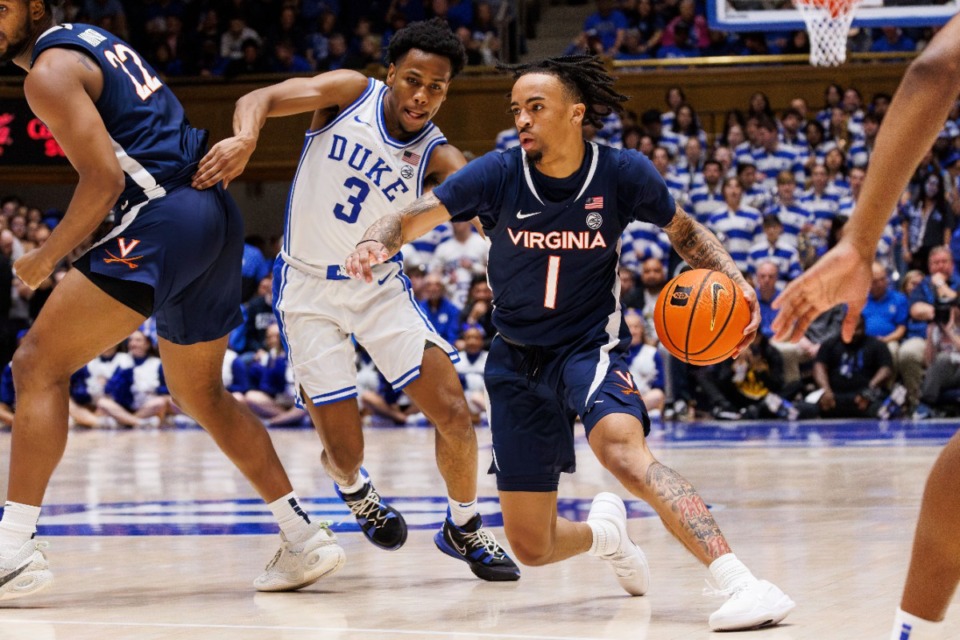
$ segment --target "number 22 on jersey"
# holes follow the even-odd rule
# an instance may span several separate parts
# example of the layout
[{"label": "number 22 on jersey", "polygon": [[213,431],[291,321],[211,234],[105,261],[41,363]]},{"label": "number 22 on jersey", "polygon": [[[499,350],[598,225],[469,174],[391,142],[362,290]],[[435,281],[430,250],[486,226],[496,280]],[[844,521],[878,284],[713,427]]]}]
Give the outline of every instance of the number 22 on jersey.
[{"label": "number 22 on jersey", "polygon": [[[115,44],[112,50],[104,50],[104,56],[113,67],[121,69],[133,83],[138,97],[144,101],[162,86],[162,82],[155,76],[151,75],[136,52],[122,44]],[[136,69],[131,71],[125,63],[131,60]]]}]

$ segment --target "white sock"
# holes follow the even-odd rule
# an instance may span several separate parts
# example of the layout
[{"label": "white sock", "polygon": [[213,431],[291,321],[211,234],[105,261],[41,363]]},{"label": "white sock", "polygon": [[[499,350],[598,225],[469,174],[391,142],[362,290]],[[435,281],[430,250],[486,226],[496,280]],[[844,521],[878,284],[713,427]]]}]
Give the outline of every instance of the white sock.
[{"label": "white sock", "polygon": [[620,546],[620,535],[619,530],[615,524],[604,520],[587,520],[586,524],[591,528],[593,535],[593,539],[588,554],[595,556],[607,556],[616,552]]},{"label": "white sock", "polygon": [[477,512],[477,500],[475,499],[466,503],[462,503],[453,499],[448,496],[449,507],[452,521],[456,526],[461,527],[467,524]]},{"label": "white sock", "polygon": [[725,591],[730,590],[745,582],[755,583],[757,580],[746,566],[732,553],[727,553],[714,560],[708,567],[720,589]]},{"label": "white sock", "polygon": [[369,480],[369,477],[365,475],[362,468],[358,473],[354,482],[348,485],[341,485],[337,483],[338,488],[342,494],[352,494],[360,491]]},{"label": "white sock", "polygon": [[0,549],[7,548],[13,548],[17,549],[34,536],[41,508],[40,506],[34,506],[7,501],[4,507],[3,517],[0,521]]},{"label": "white sock", "polygon": [[281,530],[288,541],[295,541],[299,540],[309,531],[310,519],[308,515],[302,508],[295,492],[291,492],[286,495],[268,504],[268,506],[276,519]]},{"label": "white sock", "polygon": [[944,626],[942,622],[933,622],[908,613],[898,608],[896,613],[894,626],[890,636],[892,640],[939,640],[944,637],[943,632]]}]

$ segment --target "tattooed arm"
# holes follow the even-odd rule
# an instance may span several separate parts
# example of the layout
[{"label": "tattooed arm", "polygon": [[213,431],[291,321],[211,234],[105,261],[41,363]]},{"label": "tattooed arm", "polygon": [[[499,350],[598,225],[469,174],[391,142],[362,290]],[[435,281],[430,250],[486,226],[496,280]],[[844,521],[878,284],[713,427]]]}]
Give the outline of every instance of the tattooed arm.
[{"label": "tattooed arm", "polygon": [[663,229],[680,256],[694,268],[710,269],[723,272],[739,286],[750,307],[752,319],[744,331],[744,337],[734,353],[734,358],[752,342],[760,323],[760,313],[758,301],[753,287],[748,284],[727,251],[723,247],[715,235],[677,206],[675,216]]},{"label": "tattooed arm", "polygon": [[399,212],[382,217],[368,228],[354,250],[346,259],[345,266],[347,275],[356,278],[361,278],[368,282],[373,282],[371,267],[384,262],[397,253],[403,244],[421,236],[438,225],[451,219],[450,213],[434,194],[429,192]]}]

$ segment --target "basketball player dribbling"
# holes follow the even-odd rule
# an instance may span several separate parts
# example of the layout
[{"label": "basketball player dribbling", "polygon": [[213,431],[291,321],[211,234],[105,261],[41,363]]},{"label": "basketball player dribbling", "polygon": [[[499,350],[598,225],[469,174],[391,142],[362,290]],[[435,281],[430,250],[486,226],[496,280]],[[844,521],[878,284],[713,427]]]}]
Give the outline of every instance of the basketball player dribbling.
[{"label": "basketball player dribbling", "polygon": [[689,482],[656,460],[645,443],[650,421],[624,358],[630,339],[619,307],[618,242],[624,227],[637,218],[661,225],[682,257],[692,266],[723,271],[739,285],[749,302],[752,317],[737,351],[750,344],[760,322],[757,298],[717,239],[677,206],[651,163],[638,152],[616,150],[583,141],[583,123],[599,126],[602,114],[621,109],[622,100],[599,58],[574,56],[509,67],[515,75],[511,106],[521,147],[483,156],[397,214],[384,217],[371,226],[346,261],[347,274],[370,282],[403,244],[447,220],[467,220],[477,215],[492,242],[488,272],[495,307],[493,318],[498,333],[491,346],[485,371],[493,444],[492,472],[496,474],[506,533],[515,556],[526,565],[545,565],[585,552],[608,560],[626,592],[642,596],[649,588],[649,569],[642,550],[628,537],[625,503],[611,492],[595,496],[587,522],[573,522],[557,516],[557,492],[560,474],[575,469],[573,425],[579,414],[596,458],[632,493],[651,504],[667,527],[712,573],[727,601],[709,617],[714,630],[746,629],[777,624],[794,608],[794,602],[769,581],[760,580],[734,555],[708,509]]},{"label": "basketball player dribbling", "polygon": [[458,352],[434,331],[416,302],[398,256],[376,269],[376,288],[352,280],[343,273],[341,262],[371,223],[421,195],[466,164],[462,152],[449,144],[431,120],[445,99],[451,81],[464,65],[464,47],[442,19],[413,23],[396,33],[388,47],[389,67],[385,83],[345,69],[305,79],[292,79],[248,94],[238,101],[234,119],[234,136],[216,144],[201,162],[194,184],[200,188],[231,180],[244,170],[266,118],[313,112],[313,119],[290,193],[284,242],[274,268],[274,306],[299,391],[298,401],[307,409],[323,444],[322,463],[369,540],[376,546],[390,551],[402,547],[408,534],[402,514],[382,500],[362,466],[364,441],[357,399],[354,336],[394,388],[403,390],[436,427],[436,461],[447,487],[450,511],[434,541],[442,552],[468,563],[476,576],[491,581],[517,581],[520,570],[484,527],[477,509],[477,439],[461,385],[452,361]]},{"label": "basketball player dribbling", "polygon": [[[883,121],[857,205],[838,244],[786,288],[772,306],[780,310],[773,324],[777,339],[799,340],[812,320],[828,309],[845,302],[849,307],[843,325],[843,338],[850,341],[869,292],[874,257],[888,220],[917,165],[933,145],[960,91],[960,17],[954,17],[932,40],[920,56],[909,67]],[[960,505],[960,431],[949,440],[930,472],[922,501],[906,583],[890,636],[892,640],[930,640],[951,637],[942,622],[960,579]]]},{"label": "basketball player dribbling", "polygon": [[240,323],[241,267],[244,234],[241,214],[222,188],[198,192],[189,182],[206,145],[206,132],[191,128],[176,97],[137,52],[105,30],[84,24],[54,25],[51,0],[3,0],[0,4],[0,61],[11,60],[27,72],[23,88],[31,109],[45,123],[80,176],[65,216],[42,246],[23,255],[14,265],[17,276],[32,289],[41,284],[64,258],[103,222],[112,207],[119,224],[77,261],[55,289],[14,356],[13,367],[17,398],[6,502],[0,527],[0,601],[35,593],[53,582],[41,542],[33,540],[44,494],[52,474],[64,452],[68,430],[68,387],[71,374],[129,335],[149,317],[154,315],[167,385],[178,406],[203,426],[269,505],[280,525],[283,540],[280,550],[255,583],[258,589],[284,590],[304,587],[343,565],[343,552],[327,527],[311,521],[301,507],[262,423],[224,389],[221,370],[229,332]]}]

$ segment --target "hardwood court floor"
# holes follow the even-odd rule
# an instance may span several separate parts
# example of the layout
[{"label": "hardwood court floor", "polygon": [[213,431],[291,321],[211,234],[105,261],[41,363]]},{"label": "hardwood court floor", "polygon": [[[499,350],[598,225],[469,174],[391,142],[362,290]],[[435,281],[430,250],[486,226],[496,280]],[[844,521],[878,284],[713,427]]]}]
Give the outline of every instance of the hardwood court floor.
[{"label": "hardwood court floor", "polygon": [[[301,496],[314,517],[331,518],[349,558],[342,571],[299,593],[258,595],[249,584],[275,552],[278,541],[268,513],[247,484],[200,430],[142,432],[74,432],[49,491],[41,526],[56,581],[49,590],[32,598],[0,603],[0,639],[75,640],[187,638],[356,640],[380,638],[521,639],[699,639],[711,637],[706,618],[722,601],[701,595],[707,573],[679,546],[642,502],[631,503],[630,530],[649,556],[653,580],[651,593],[638,599],[624,595],[606,564],[587,555],[545,568],[526,568],[518,583],[493,584],[474,579],[467,566],[438,553],[431,540],[445,508],[443,487],[433,460],[432,432],[426,428],[367,431],[367,465],[380,492],[403,510],[413,529],[403,550],[380,552],[362,538],[318,465],[319,441],[310,430],[273,431],[273,439]],[[811,437],[810,444],[723,443],[675,444],[651,439],[659,459],[680,471],[701,491],[736,552],[760,576],[774,581],[797,602],[797,608],[780,628],[722,636],[760,640],[803,640],[886,639],[904,578],[923,482],[940,446],[906,441],[831,446]],[[596,463],[581,437],[578,447],[579,472],[562,480],[563,510],[572,517],[584,519],[592,496],[602,489],[625,494]],[[0,489],[5,489],[9,434],[0,434]],[[489,432],[481,429],[481,466],[489,463]],[[500,522],[495,500],[482,503],[488,522]],[[481,476],[480,496],[495,497],[493,478]],[[960,606],[947,617],[956,638],[960,638]]]}]

